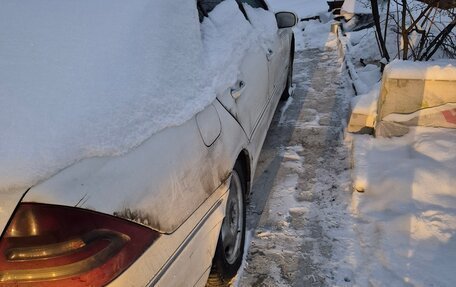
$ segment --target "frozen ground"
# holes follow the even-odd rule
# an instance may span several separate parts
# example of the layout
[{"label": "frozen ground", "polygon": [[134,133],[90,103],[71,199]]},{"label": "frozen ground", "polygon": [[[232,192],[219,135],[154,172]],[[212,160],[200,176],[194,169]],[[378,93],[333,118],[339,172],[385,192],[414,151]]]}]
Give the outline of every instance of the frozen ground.
[{"label": "frozen ground", "polygon": [[351,195],[349,150],[343,139],[344,124],[348,111],[351,94],[346,88],[344,74],[338,54],[334,37],[328,33],[330,29],[329,24],[320,24],[312,22],[305,25],[310,28],[304,32],[302,46],[303,50],[296,54],[294,76],[296,88],[294,97],[284,104],[278,112],[263,149],[254,185],[253,195],[251,201],[248,226],[252,234],[250,248],[241,278],[237,282],[238,286],[351,286],[352,274],[342,266],[335,255],[346,248],[344,237],[353,237],[346,234],[349,218],[347,206]]}]

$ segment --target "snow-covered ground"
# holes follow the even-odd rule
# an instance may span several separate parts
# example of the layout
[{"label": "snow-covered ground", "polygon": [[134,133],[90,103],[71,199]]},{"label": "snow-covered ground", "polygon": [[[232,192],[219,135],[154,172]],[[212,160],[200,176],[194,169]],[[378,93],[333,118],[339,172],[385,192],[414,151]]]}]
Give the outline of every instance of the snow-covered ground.
[{"label": "snow-covered ground", "polygon": [[359,242],[361,255],[353,264],[358,286],[453,286],[456,276],[454,272],[456,257],[456,130],[431,128],[412,128],[408,134],[400,138],[388,139],[359,135],[354,135],[354,157],[355,167],[353,180],[355,189],[364,193],[353,193],[351,208],[355,221],[353,226],[356,236],[353,240]]}]

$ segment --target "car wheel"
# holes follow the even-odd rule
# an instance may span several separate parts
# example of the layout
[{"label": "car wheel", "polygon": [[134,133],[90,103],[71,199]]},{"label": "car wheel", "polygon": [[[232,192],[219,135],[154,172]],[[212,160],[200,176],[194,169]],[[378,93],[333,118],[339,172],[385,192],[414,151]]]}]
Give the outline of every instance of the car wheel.
[{"label": "car wheel", "polygon": [[286,86],[282,94],[281,99],[283,101],[287,100],[291,95],[290,96],[290,92],[292,87],[293,69],[293,63],[294,59],[293,55],[293,51],[291,51],[290,56],[290,61],[287,78]]},{"label": "car wheel", "polygon": [[242,166],[237,162],[232,173],[224,220],[222,224],[212,268],[208,281],[207,286],[228,286],[236,274],[241,265],[244,251],[245,235],[245,224],[246,220],[245,199],[246,182],[245,180]]}]

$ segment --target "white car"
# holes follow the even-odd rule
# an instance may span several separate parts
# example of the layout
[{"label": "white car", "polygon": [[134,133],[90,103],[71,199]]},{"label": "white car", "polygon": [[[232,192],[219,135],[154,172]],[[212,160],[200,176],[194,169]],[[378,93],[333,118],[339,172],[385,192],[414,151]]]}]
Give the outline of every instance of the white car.
[{"label": "white car", "polygon": [[[279,100],[288,96],[291,89],[294,40],[291,29],[297,22],[296,14],[288,12],[278,12],[275,16],[278,28],[260,31],[268,41],[256,41],[246,49],[233,52],[242,54],[234,84],[219,90],[211,103],[183,123],[162,129],[129,151],[118,155],[89,157],[79,160],[26,188],[8,191],[0,188],[0,230],[2,234],[0,242],[0,286],[206,286],[227,285],[236,274],[241,264],[245,238],[245,206],[260,151]],[[195,0],[186,13],[194,15],[192,24],[202,29],[204,25],[211,25],[211,32],[226,28],[216,18],[220,15],[227,15],[219,6],[235,0]],[[242,13],[244,25],[252,25],[267,13],[268,7],[263,0],[237,0],[237,13]],[[15,10],[16,1],[0,2],[0,10]],[[80,12],[77,6],[80,1],[46,1],[46,3],[73,2],[75,15]],[[163,7],[174,10],[173,1],[161,1]],[[3,52],[0,64],[8,60]],[[111,1],[105,1],[103,6],[111,6]],[[26,11],[29,18],[36,11]],[[202,41],[200,34],[191,35]],[[17,18],[18,27],[23,19]]]}]

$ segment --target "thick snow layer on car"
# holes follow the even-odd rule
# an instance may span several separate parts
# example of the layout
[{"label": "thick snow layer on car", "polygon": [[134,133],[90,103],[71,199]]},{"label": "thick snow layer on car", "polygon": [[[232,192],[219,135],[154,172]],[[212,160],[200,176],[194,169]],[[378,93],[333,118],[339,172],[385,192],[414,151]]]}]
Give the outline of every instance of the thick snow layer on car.
[{"label": "thick snow layer on car", "polygon": [[282,11],[288,11],[296,13],[300,18],[305,18],[317,16],[322,13],[326,12],[328,9],[328,4],[323,0],[267,0],[268,3],[272,10],[277,12]]},{"label": "thick snow layer on car", "polygon": [[415,79],[438,80],[456,80],[456,61],[454,60],[444,59],[446,60],[440,60],[425,62],[419,62],[407,61],[395,60],[386,66],[384,73],[388,78],[401,79]]},{"label": "thick snow layer on car", "polygon": [[253,25],[247,21],[234,0],[228,0],[218,5],[200,26],[194,1],[139,0],[132,2],[113,0],[107,5],[103,0],[60,1],[44,0],[37,3],[30,1],[4,1],[0,10],[0,106],[0,159],[0,189],[26,188],[53,175],[58,171],[84,158],[119,155],[128,152],[164,128],[182,124],[213,101],[218,93],[229,87],[236,81],[240,64],[248,48],[259,41],[268,42],[277,28],[269,31],[275,22],[273,13],[251,8],[247,9]]},{"label": "thick snow layer on car", "polygon": [[251,23],[259,37],[259,41],[263,41],[264,47],[266,50],[272,44],[274,40],[277,36],[278,27],[277,26],[277,22],[274,13],[265,10],[260,8],[254,8],[244,3],[244,8],[248,16]]},{"label": "thick snow layer on car", "polygon": [[456,172],[456,134],[454,130],[428,128],[414,128],[404,137],[392,139],[375,138],[368,136],[355,136],[354,145],[354,153],[355,167],[354,182],[356,190],[364,190],[364,193],[353,193],[352,211],[359,220],[354,228],[358,235],[362,254],[354,270],[358,275],[357,283],[361,286],[372,284],[376,286],[454,286],[454,263],[456,259],[456,210],[455,176]]},{"label": "thick snow layer on car", "polygon": [[262,45],[266,49],[268,43],[273,41],[273,38],[277,36],[277,26],[274,14],[259,8],[255,9],[246,5],[245,8],[251,22],[250,24],[239,9],[238,4],[233,0],[226,0],[217,6],[209,13],[209,17],[205,18],[201,26],[202,36],[205,55],[205,68],[207,73],[212,81],[212,85],[216,93],[220,94],[235,84],[239,77],[239,68],[248,49],[256,45]]},{"label": "thick snow layer on car", "polygon": [[252,41],[254,31],[252,25],[247,21],[234,0],[229,0],[221,3],[210,13],[208,18],[205,18],[201,26],[203,43],[206,54],[205,58],[207,71],[211,76],[212,84],[215,88],[217,93],[221,93],[232,85],[237,81],[239,72],[239,66],[244,56]]},{"label": "thick snow layer on car", "polygon": [[207,84],[202,75],[202,46],[197,12],[194,1],[181,0],[173,1],[162,0],[150,1],[145,0],[129,1],[114,0],[107,3],[101,0],[60,1],[45,0],[41,1],[3,1],[0,11],[0,91],[0,189],[25,188],[82,159],[89,157],[121,154],[140,144],[156,132],[166,127],[181,124],[208,105],[216,96],[201,84]]}]

